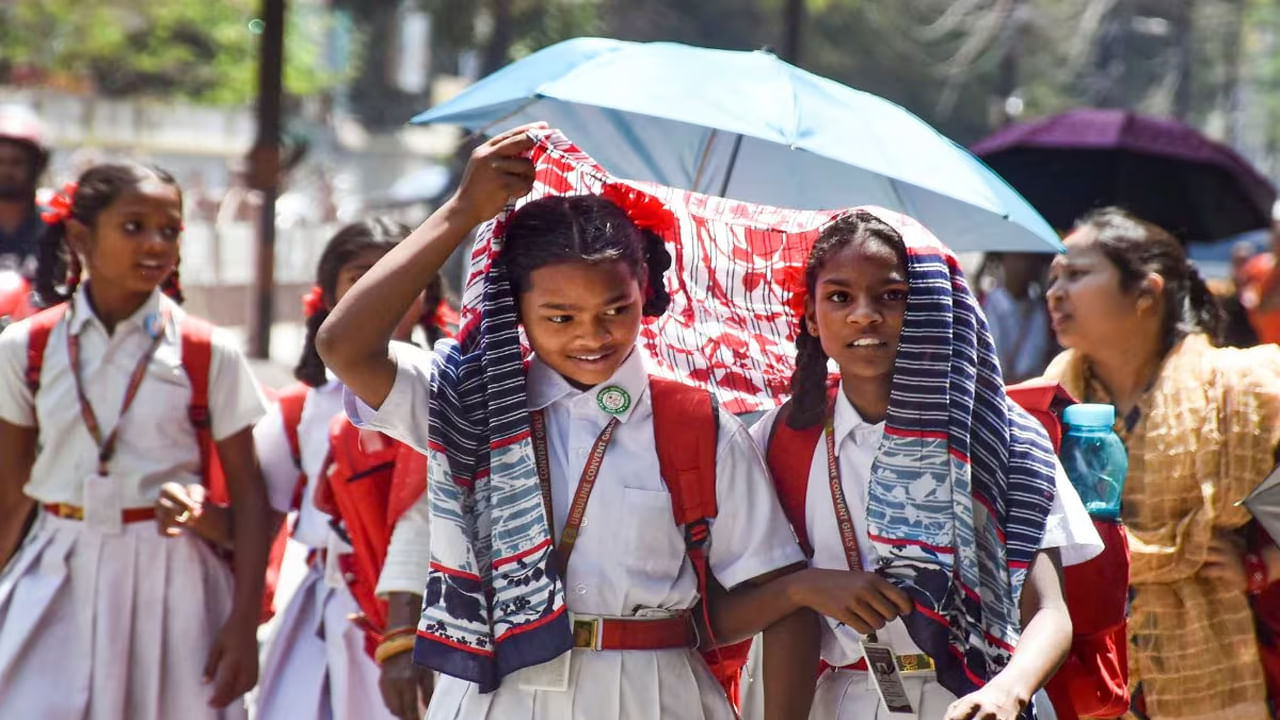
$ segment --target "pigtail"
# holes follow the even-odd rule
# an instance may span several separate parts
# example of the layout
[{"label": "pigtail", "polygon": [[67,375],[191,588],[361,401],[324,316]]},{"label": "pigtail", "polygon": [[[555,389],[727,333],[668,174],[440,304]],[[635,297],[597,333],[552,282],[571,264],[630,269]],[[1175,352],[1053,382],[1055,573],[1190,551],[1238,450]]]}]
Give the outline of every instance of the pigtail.
[{"label": "pigtail", "polygon": [[1188,263],[1187,270],[1187,280],[1188,284],[1187,303],[1191,322],[1199,329],[1208,334],[1215,346],[1221,342],[1226,324],[1226,315],[1221,303],[1208,287],[1195,265]]},{"label": "pigtail", "polygon": [[320,309],[306,318],[306,333],[303,350],[294,371],[294,378],[311,387],[320,387],[327,383],[327,375],[326,368],[316,348],[316,337],[322,325],[329,313],[328,309]]},{"label": "pigtail", "polygon": [[176,303],[182,305],[185,301],[185,297],[181,286],[179,268],[181,258],[179,256],[172,271],[166,278],[161,286],[161,291]]},{"label": "pigtail", "polygon": [[68,301],[75,291],[79,283],[81,271],[79,260],[66,243],[66,219],[61,219],[48,224],[39,241],[38,248],[38,265],[35,280],[35,290],[37,299],[42,306],[48,307]]},{"label": "pigtail", "polygon": [[791,409],[786,419],[787,425],[793,429],[805,429],[823,421],[827,413],[828,357],[822,347],[820,339],[806,330],[806,319],[801,318],[799,333],[796,340],[796,367],[790,382]]},{"label": "pigtail", "polygon": [[665,274],[673,262],[671,254],[667,251],[665,243],[658,234],[644,229],[642,233],[645,244],[645,260],[648,273],[646,295],[642,310],[644,316],[657,317],[665,313],[671,302],[671,297],[665,285]]}]

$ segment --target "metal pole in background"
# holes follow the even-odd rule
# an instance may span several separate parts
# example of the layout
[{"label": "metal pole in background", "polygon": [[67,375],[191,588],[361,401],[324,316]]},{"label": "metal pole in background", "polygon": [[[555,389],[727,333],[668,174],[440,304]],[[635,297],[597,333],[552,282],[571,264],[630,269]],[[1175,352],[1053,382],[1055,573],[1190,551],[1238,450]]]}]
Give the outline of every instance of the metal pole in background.
[{"label": "metal pole in background", "polygon": [[275,244],[275,206],[279,190],[280,162],[280,139],[282,96],[283,43],[285,0],[262,0],[262,29],[258,71],[257,136],[249,158],[249,185],[262,193],[262,203],[258,223],[257,258],[252,307],[249,350],[252,357],[266,359],[270,354],[270,336],[274,313],[273,307]]}]

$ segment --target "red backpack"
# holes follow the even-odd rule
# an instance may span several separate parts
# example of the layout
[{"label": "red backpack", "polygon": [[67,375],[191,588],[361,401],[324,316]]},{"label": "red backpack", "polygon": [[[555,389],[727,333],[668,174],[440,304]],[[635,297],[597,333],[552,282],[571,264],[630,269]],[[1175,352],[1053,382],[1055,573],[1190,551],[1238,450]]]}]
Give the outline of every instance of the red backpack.
[{"label": "red backpack", "polygon": [[[213,324],[187,313],[180,322],[182,365],[193,388],[188,409],[188,417],[195,431],[201,457],[202,475],[208,501],[226,506],[230,501],[226,480],[212,435],[209,395]],[[69,305],[62,303],[39,312],[29,319],[27,351],[26,382],[33,395],[39,391],[45,353],[52,330],[65,316]],[[262,616],[264,622],[274,614],[274,597],[288,535],[283,526],[274,539],[269,555],[265,581]]]},{"label": "red backpack", "polygon": [[[1072,720],[1081,717],[1119,717],[1128,711],[1129,702],[1126,634],[1129,557],[1127,540],[1122,524],[1097,520],[1093,521],[1106,547],[1101,555],[1085,563],[1064,568],[1064,587],[1073,624],[1073,640],[1068,658],[1046,687],[1059,719]],[[767,460],[782,506],[806,555],[812,556],[805,519],[805,505],[812,459],[824,428],[821,423],[797,431],[786,425],[789,403],[779,412],[771,432]],[[1044,426],[1057,452],[1062,437],[1061,410],[1076,401],[1056,382],[1032,381],[1007,388],[1008,395]]]}]

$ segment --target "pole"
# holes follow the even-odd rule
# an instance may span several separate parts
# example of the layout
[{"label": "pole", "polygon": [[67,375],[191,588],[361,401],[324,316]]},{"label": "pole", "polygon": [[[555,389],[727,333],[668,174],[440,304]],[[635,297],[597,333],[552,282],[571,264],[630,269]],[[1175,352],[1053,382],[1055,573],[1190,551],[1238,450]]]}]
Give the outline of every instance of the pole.
[{"label": "pole", "polygon": [[806,5],[805,0],[786,0],[783,10],[783,23],[785,35],[782,42],[783,59],[792,64],[799,65],[801,61],[801,49],[803,33],[803,27],[806,15]]},{"label": "pole", "polygon": [[268,358],[270,354],[270,336],[274,313],[273,303],[275,238],[275,206],[279,190],[280,140],[282,96],[283,36],[286,0],[262,0],[262,29],[258,72],[257,137],[249,157],[250,185],[262,193],[262,203],[258,225],[256,271],[251,319],[250,354],[256,358]]}]

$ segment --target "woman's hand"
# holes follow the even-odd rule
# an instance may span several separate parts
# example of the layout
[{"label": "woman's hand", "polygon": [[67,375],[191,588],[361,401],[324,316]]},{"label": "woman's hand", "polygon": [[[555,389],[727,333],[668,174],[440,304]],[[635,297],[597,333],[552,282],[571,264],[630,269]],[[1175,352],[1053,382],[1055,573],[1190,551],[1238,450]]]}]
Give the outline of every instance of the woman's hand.
[{"label": "woman's hand", "polygon": [[534,144],[527,134],[529,130],[546,127],[545,123],[536,123],[512,129],[487,141],[472,152],[458,189],[450,201],[454,209],[463,215],[472,226],[485,222],[499,213],[509,201],[526,195],[532,188],[535,176],[533,163],[523,156]]},{"label": "woman's hand", "polygon": [[913,604],[909,596],[902,590],[875,573],[857,571],[810,569],[802,571],[803,581],[794,586],[797,600],[800,604],[839,621],[865,635],[880,629],[893,620],[912,612]]},{"label": "woman's hand", "polygon": [[1209,543],[1204,564],[1198,573],[1201,578],[1216,582],[1229,589],[1245,593],[1249,589],[1248,576],[1244,566],[1243,557],[1245,550],[1243,539],[1233,531],[1217,530]]},{"label": "woman's hand", "polygon": [[1029,703],[1029,698],[1000,682],[994,680],[982,688],[957,700],[950,705],[945,716],[945,720],[1016,720]]},{"label": "woman's hand", "polygon": [[168,482],[162,486],[155,505],[157,528],[161,534],[168,537],[176,537],[186,530],[190,530],[203,539],[225,549],[231,549],[233,542],[227,508],[206,503],[206,490],[203,485],[194,483],[183,486],[175,482]]},{"label": "woman's hand", "polygon": [[433,689],[433,675],[430,669],[417,665],[412,660],[412,652],[403,652],[388,658],[382,663],[379,681],[379,687],[384,703],[392,715],[402,720],[419,720],[431,697]]}]

